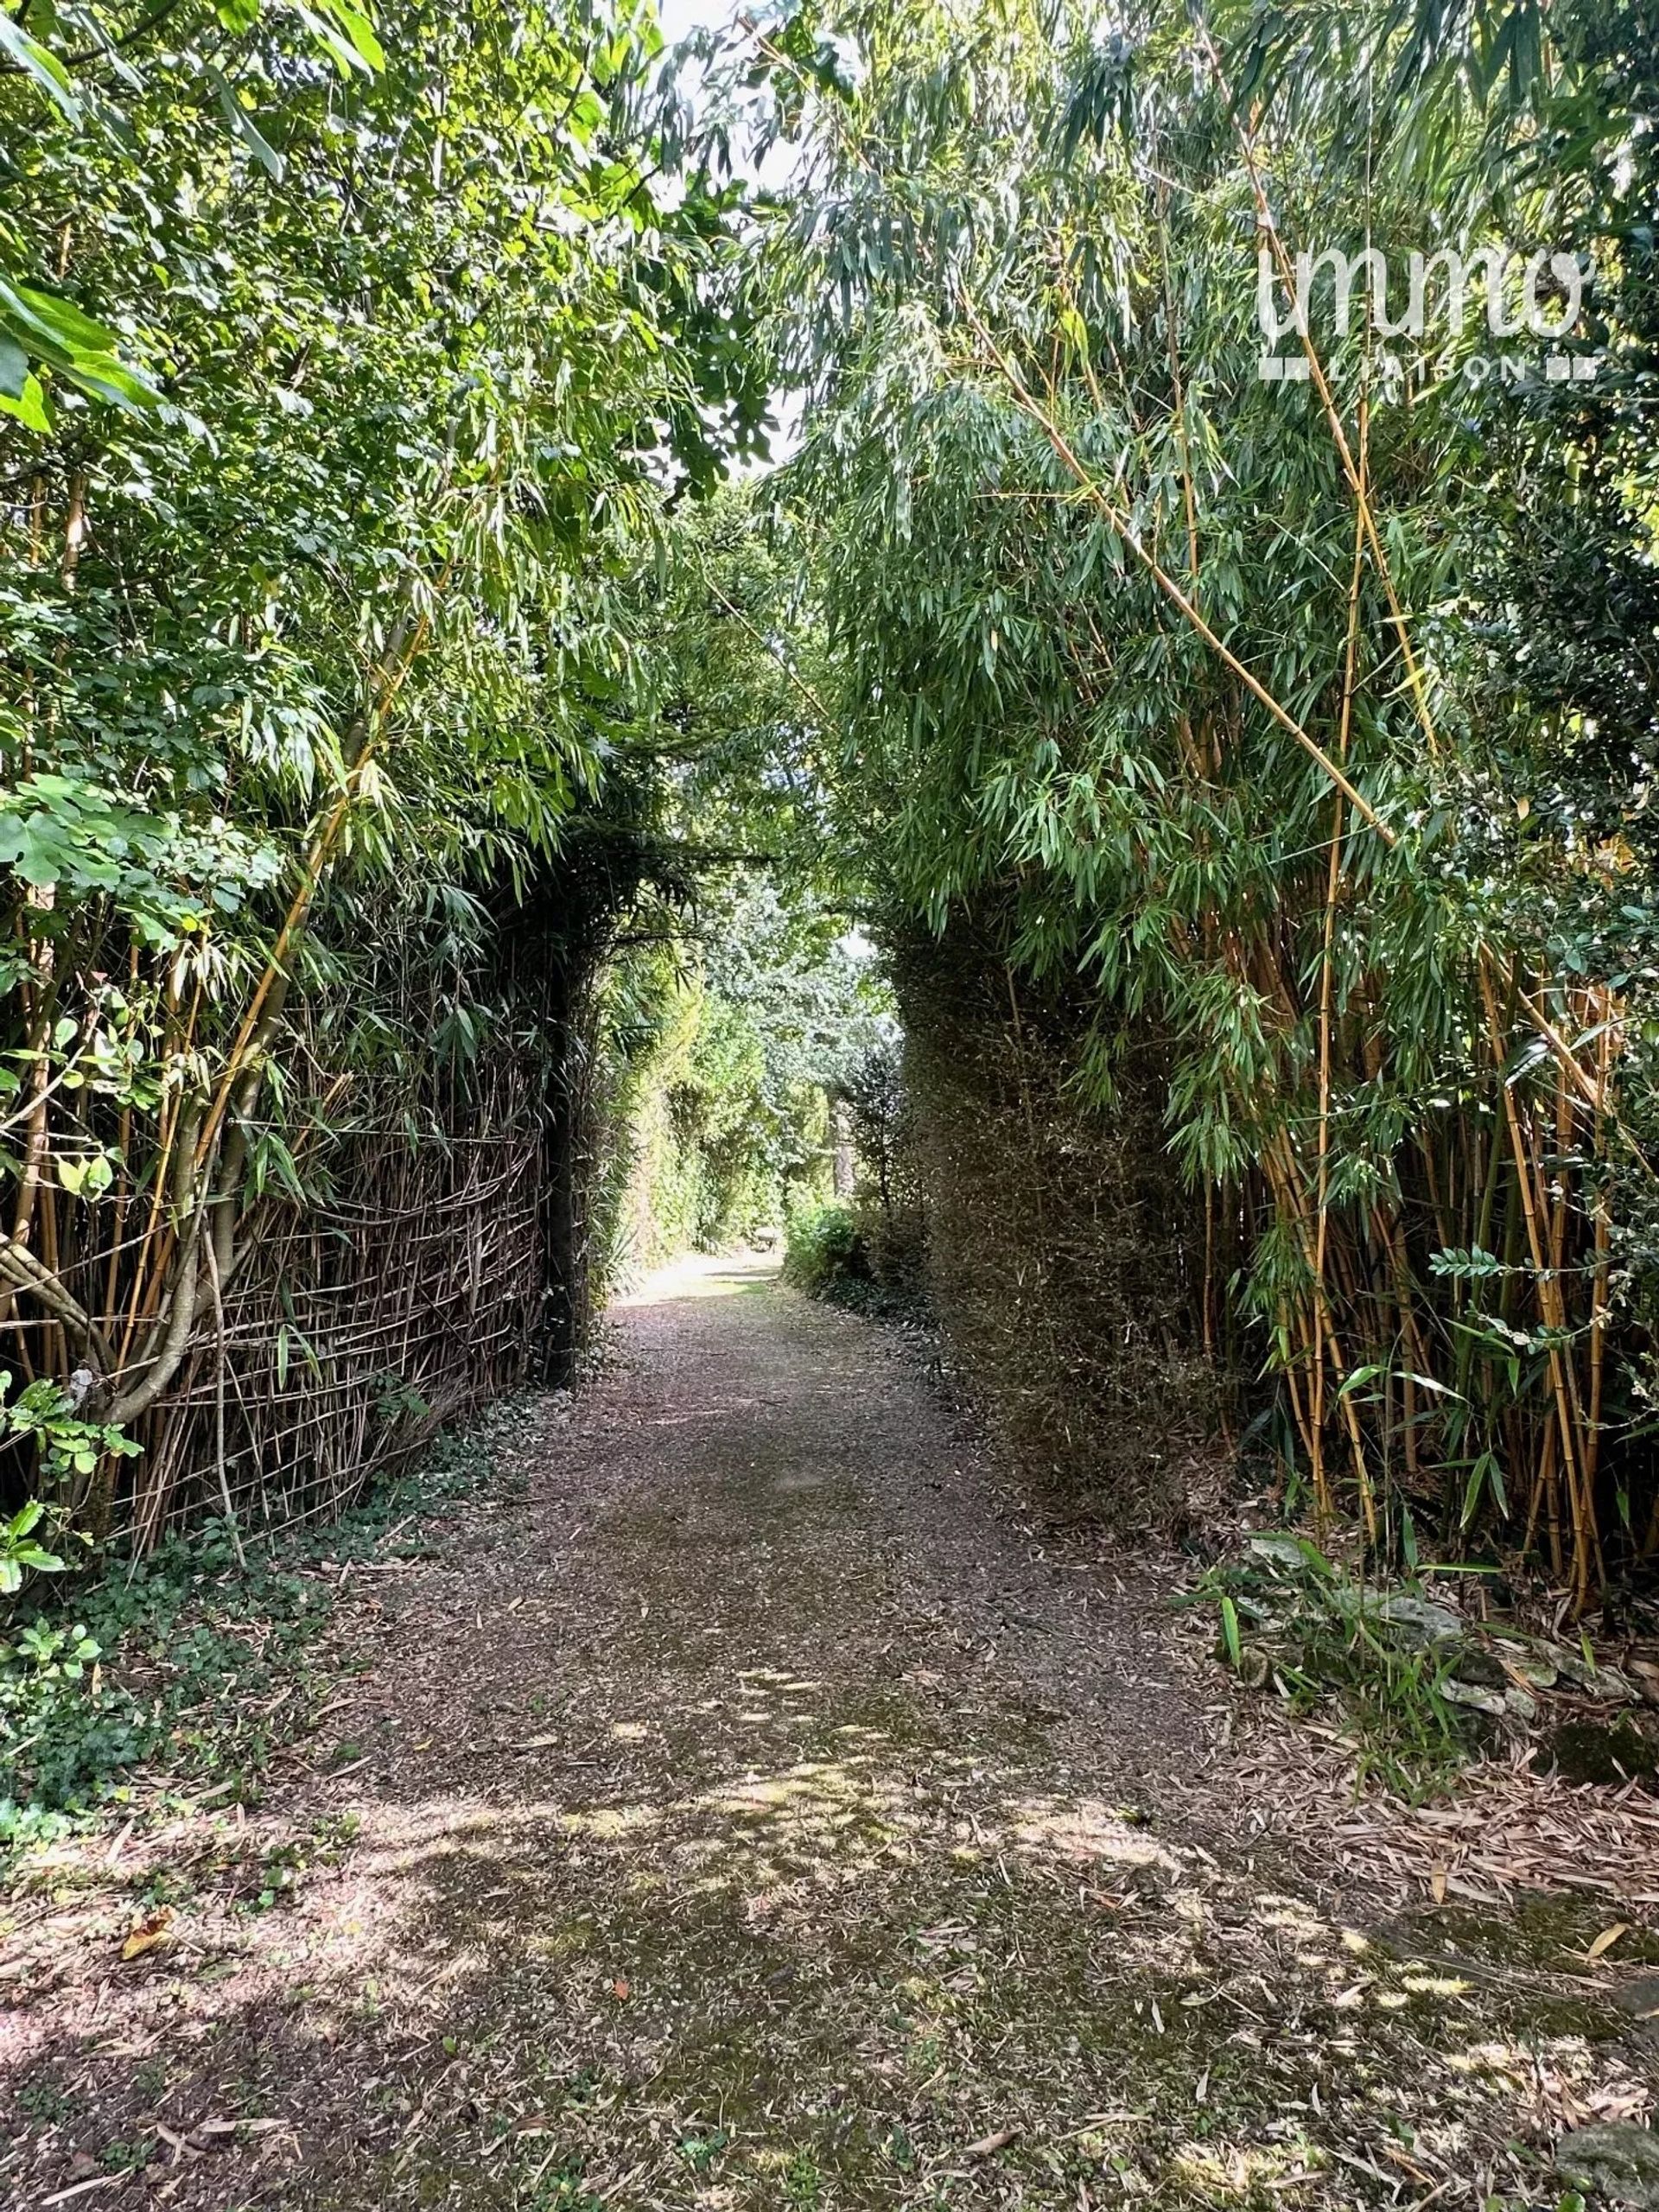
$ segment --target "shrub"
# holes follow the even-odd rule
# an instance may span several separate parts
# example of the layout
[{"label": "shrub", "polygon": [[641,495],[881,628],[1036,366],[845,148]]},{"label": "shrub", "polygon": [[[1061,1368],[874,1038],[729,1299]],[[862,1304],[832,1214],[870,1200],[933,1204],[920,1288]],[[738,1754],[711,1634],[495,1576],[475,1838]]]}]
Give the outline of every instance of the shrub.
[{"label": "shrub", "polygon": [[849,1283],[869,1284],[870,1270],[868,1252],[853,1211],[843,1204],[823,1204],[795,1214],[788,1222],[783,1272],[785,1281],[810,1295],[837,1302]]}]

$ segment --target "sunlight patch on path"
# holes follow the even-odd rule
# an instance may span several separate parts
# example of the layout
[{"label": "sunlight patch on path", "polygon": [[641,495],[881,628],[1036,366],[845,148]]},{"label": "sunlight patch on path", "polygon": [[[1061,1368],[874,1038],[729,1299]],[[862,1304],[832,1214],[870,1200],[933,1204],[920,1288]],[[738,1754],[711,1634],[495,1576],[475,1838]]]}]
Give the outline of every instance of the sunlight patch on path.
[{"label": "sunlight patch on path", "polygon": [[781,1262],[778,1256],[753,1253],[725,1255],[690,1255],[652,1273],[614,1304],[615,1312],[696,1300],[730,1298],[779,1281]]}]

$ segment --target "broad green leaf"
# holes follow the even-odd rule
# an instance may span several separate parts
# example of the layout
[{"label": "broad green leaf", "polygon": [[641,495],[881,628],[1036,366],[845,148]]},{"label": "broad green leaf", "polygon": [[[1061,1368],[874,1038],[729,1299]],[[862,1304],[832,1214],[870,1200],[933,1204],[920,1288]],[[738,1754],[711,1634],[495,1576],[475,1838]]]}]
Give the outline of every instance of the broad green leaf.
[{"label": "broad green leaf", "polygon": [[22,399],[29,378],[29,358],[26,352],[9,333],[0,328],[0,397],[8,397],[16,402]]},{"label": "broad green leaf", "polygon": [[37,378],[32,373],[25,378],[21,393],[16,398],[0,391],[0,413],[19,421],[25,428],[41,434],[49,433],[52,421],[43,390]]},{"label": "broad green leaf", "polygon": [[235,89],[217,67],[208,63],[203,71],[214,87],[222,111],[244,144],[276,184],[282,183],[285,172],[284,158],[261,133]]},{"label": "broad green leaf", "polygon": [[327,53],[344,77],[357,72],[372,75],[384,68],[385,56],[368,18],[340,0],[319,0],[316,10],[304,4],[302,0],[294,0],[294,9],[323,52]]},{"label": "broad green leaf", "polygon": [[19,68],[45,91],[71,124],[79,124],[82,108],[66,67],[48,48],[27,34],[10,14],[0,8],[0,50],[9,54]]}]

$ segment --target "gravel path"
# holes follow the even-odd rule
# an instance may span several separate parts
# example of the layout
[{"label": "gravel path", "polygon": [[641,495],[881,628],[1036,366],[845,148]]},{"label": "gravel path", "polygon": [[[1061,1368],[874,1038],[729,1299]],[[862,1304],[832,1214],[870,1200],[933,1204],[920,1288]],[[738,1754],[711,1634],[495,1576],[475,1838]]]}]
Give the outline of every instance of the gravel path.
[{"label": "gravel path", "polygon": [[928,1383],[878,1330],[800,1300],[747,1263],[685,1267],[619,1315],[617,1354],[581,1402],[541,1400],[493,1433],[528,1481],[445,1526],[436,1560],[381,1571],[352,1631],[367,1663],[328,1714],[334,1768],[296,1776],[257,1816],[266,1848],[305,1866],[295,1904],[248,1923],[216,1910],[207,1883],[151,1958],[72,1973],[25,2013],[12,2047],[29,2142],[17,2202],[307,2207],[776,2208],[1471,2205],[1544,2202],[1548,2145],[1565,2114],[1616,2109],[1630,2055],[1573,1990],[1526,1971],[1466,1975],[1333,1910],[1332,1895],[1254,1857],[1220,1751],[1217,1680],[1171,1636],[1164,1584],[1043,1531],[995,1482]]}]

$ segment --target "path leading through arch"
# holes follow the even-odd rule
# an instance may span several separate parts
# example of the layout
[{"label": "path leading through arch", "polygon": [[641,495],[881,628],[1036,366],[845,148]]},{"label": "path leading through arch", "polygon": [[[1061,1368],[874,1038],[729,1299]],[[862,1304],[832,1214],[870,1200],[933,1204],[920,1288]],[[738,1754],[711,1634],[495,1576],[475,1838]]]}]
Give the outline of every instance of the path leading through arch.
[{"label": "path leading through arch", "polygon": [[[1080,1538],[1047,1534],[973,1450],[925,1372],[882,1331],[800,1300],[758,1264],[697,1262],[658,1281],[619,1314],[615,1356],[580,1401],[540,1400],[494,1429],[510,1479],[439,1532],[435,1557],[378,1573],[349,1631],[365,1671],[346,1680],[309,1764],[256,1817],[307,1871],[293,1904],[250,1916],[215,1908],[207,1874],[156,1956],[74,1977],[14,2018],[13,2058],[34,2094],[20,2204],[318,2207],[757,2208],[1475,2205],[1542,2165],[1561,2116],[1613,2111],[1630,2060],[1593,2005],[1532,1971],[1446,1957],[1443,1936],[1380,1920],[1256,1846],[1223,1747],[1226,1703],[1213,1670],[1171,1635],[1166,1586]],[[110,2171],[109,2142],[130,2146],[137,2171]]]}]

